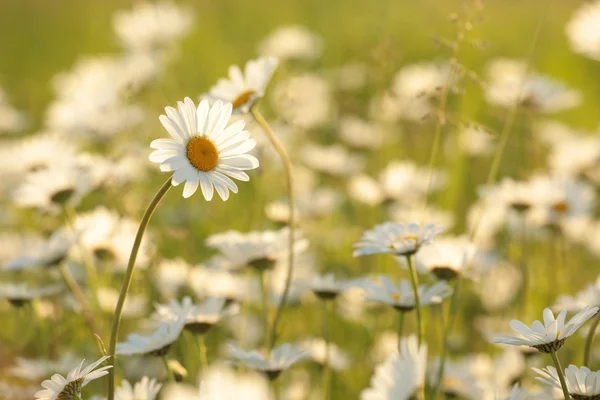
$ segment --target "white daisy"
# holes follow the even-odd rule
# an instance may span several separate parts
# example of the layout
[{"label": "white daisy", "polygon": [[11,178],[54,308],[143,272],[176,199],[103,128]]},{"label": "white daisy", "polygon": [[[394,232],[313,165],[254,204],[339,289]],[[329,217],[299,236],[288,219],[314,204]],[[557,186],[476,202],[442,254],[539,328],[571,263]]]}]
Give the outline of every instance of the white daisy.
[{"label": "white daisy", "polygon": [[360,395],[360,400],[408,400],[412,398],[416,391],[421,390],[425,384],[425,374],[427,358],[427,346],[423,344],[419,346],[416,336],[411,336],[402,339],[400,353],[394,353],[390,354],[384,363],[376,367],[375,371],[371,380],[371,387],[362,391]]},{"label": "white daisy", "polygon": [[132,52],[151,52],[168,46],[186,34],[191,27],[192,19],[190,12],[169,1],[145,2],[136,4],[132,10],[120,11],[115,15],[113,22],[115,32],[124,48]]},{"label": "white daisy", "polygon": [[[300,221],[312,220],[329,215],[340,206],[344,199],[340,192],[330,187],[316,187],[309,191],[299,190],[295,200],[296,205],[295,212],[296,219]],[[281,199],[268,203],[265,207],[265,213],[270,220],[284,224],[289,222],[289,205],[287,199]]]},{"label": "white daisy", "polygon": [[495,400],[526,400],[529,398],[529,394],[527,390],[523,388],[519,387],[518,383],[517,385],[514,385],[510,392],[508,396],[504,397],[496,397]]},{"label": "white daisy", "polygon": [[332,370],[340,371],[348,369],[352,361],[350,355],[344,351],[335,343],[327,342],[322,338],[312,338],[303,340],[298,344],[300,348],[305,350],[313,361],[321,365],[327,364]]},{"label": "white daisy", "polygon": [[255,147],[256,142],[250,138],[250,133],[244,129],[245,124],[242,120],[227,126],[232,112],[232,105],[217,101],[211,107],[206,99],[201,101],[197,108],[191,99],[186,98],[183,103],[178,101],[178,109],[166,107],[166,115],[160,115],[160,121],[173,139],[158,139],[151,142],[151,147],[157,150],[150,155],[150,161],[159,164],[162,172],[174,171],[172,183],[175,187],[185,181],[183,196],[188,199],[200,186],[206,200],[211,201],[215,190],[224,201],[229,198],[229,191],[237,193],[238,189],[236,185],[229,177],[248,182],[249,176],[243,171],[258,168],[259,162],[255,157],[246,153]]},{"label": "white daisy", "polygon": [[60,229],[52,233],[52,235],[47,239],[33,242],[28,246],[22,249],[22,253],[15,256],[7,260],[3,265],[4,271],[13,271],[31,268],[48,267],[52,267],[57,265],[64,261],[73,243],[74,239],[71,235],[67,235],[64,230]]},{"label": "white daisy", "polygon": [[189,278],[189,286],[198,297],[209,297],[224,298],[230,301],[241,301],[250,299],[252,291],[252,284],[249,277],[229,271],[216,268],[209,268],[199,266],[191,270]]},{"label": "white daisy", "polygon": [[273,57],[266,57],[248,61],[245,66],[243,74],[238,65],[233,65],[229,67],[229,79],[221,79],[209,90],[209,98],[216,100],[220,100],[226,103],[231,103],[234,111],[240,111],[244,113],[248,113],[258,100],[264,96],[266,88],[274,72],[278,65],[278,60]]},{"label": "white daisy", "polygon": [[367,231],[363,235],[360,241],[354,245],[355,250],[353,256],[358,256],[374,254],[387,254],[402,255],[406,256],[415,254],[421,246],[431,243],[436,236],[445,230],[433,224],[421,225],[417,223],[400,224],[400,223],[385,222],[385,223],[375,226],[373,230]]},{"label": "white daisy", "polygon": [[0,283],[0,298],[5,298],[14,306],[20,306],[35,299],[54,295],[60,293],[65,287],[61,284],[38,287],[32,287],[25,283],[16,284],[10,283]]},{"label": "white daisy", "polygon": [[600,1],[585,2],[574,13],[566,27],[566,33],[573,51],[596,60],[600,60]]},{"label": "white daisy", "polygon": [[323,46],[322,40],[319,36],[300,25],[291,25],[281,27],[270,33],[268,37],[262,41],[259,47],[259,53],[268,56],[274,56],[284,60],[312,60],[319,57],[322,52]]},{"label": "white daisy", "polygon": [[117,343],[116,353],[124,355],[147,354],[162,356],[166,354],[171,346],[179,337],[185,325],[185,318],[180,318],[176,320],[162,321],[155,331],[148,336],[144,336],[136,334],[130,334],[125,342],[121,343]]},{"label": "white daisy", "polygon": [[[421,249],[415,256],[415,265],[420,272],[427,272],[431,273],[439,279],[450,280],[464,275],[469,276],[473,272],[469,270],[476,251],[474,244],[464,235],[459,237],[445,237],[438,239],[432,244]],[[398,261],[405,265],[405,258],[399,256]]]},{"label": "white daisy", "polygon": [[239,310],[239,305],[233,305],[227,306],[227,300],[222,298],[208,298],[201,304],[194,304],[189,296],[185,296],[181,302],[173,300],[168,304],[155,304],[156,309],[155,318],[165,321],[176,320],[180,318],[185,318],[185,326],[184,328],[196,334],[203,334],[225,317],[236,314]]},{"label": "white daisy", "polygon": [[69,372],[66,378],[59,374],[53,375],[50,380],[43,381],[42,385],[45,389],[37,392],[34,397],[38,400],[76,400],[81,398],[81,389],[93,380],[97,379],[108,374],[107,370],[113,366],[105,366],[95,370],[98,366],[110,357],[106,356],[83,368],[84,359],[79,366]]},{"label": "white daisy", "polygon": [[[365,291],[365,301],[370,302],[376,302],[391,306],[399,311],[406,312],[414,309],[416,305],[412,288],[410,281],[406,280],[401,280],[398,288],[386,275],[380,275],[377,282],[370,280],[365,280],[358,286]],[[448,285],[446,281],[440,281],[432,285],[419,285],[419,294],[421,306],[436,304],[440,304],[444,299],[452,294],[452,290]]]},{"label": "white daisy", "polygon": [[[574,365],[570,365],[564,371],[564,375],[569,393],[574,400],[583,400],[587,399],[592,400],[597,399],[600,395],[600,371],[592,371],[586,367],[579,368]],[[556,368],[551,365],[542,369],[532,368],[540,376],[536,377],[537,380],[551,387],[561,389],[561,385]]]},{"label": "white daisy", "polygon": [[362,156],[348,152],[343,146],[339,145],[324,146],[313,144],[306,144],[300,150],[299,154],[304,164],[308,167],[316,171],[339,177],[356,174],[362,170],[365,164],[365,160]]},{"label": "white daisy", "polygon": [[[265,378],[254,374],[242,373],[236,372],[230,368],[222,366],[216,366],[209,369],[207,373],[202,376],[202,380],[200,384],[200,391],[198,397],[189,398],[189,400],[216,400],[233,399],[256,400],[272,400],[273,396],[269,388],[269,384]],[[188,398],[179,396],[169,397],[167,395],[166,400],[188,400]]]},{"label": "white daisy", "polygon": [[124,379],[121,383],[121,385],[115,389],[115,400],[155,400],[162,386],[154,379],[150,379],[145,376],[139,381],[133,387],[130,382]]},{"label": "white daisy", "polygon": [[331,272],[324,275],[315,275],[309,280],[305,282],[299,283],[299,285],[304,286],[313,292],[318,297],[322,300],[331,300],[336,298],[341,293],[347,289],[355,285],[357,281],[351,280],[339,280]]},{"label": "white daisy", "polygon": [[154,285],[162,297],[167,299],[178,296],[183,289],[187,286],[191,278],[192,270],[191,266],[184,260],[180,258],[172,259],[173,260],[165,259],[160,261],[154,268],[153,279]]},{"label": "white daisy", "polygon": [[553,308],[569,311],[578,311],[587,306],[600,306],[600,275],[594,283],[588,284],[585,288],[578,292],[573,296],[567,296],[565,295],[559,296]]},{"label": "white daisy", "polygon": [[59,371],[70,370],[78,366],[80,362],[81,358],[76,356],[69,351],[62,353],[59,359],[55,360],[51,360],[39,358],[35,359],[27,359],[19,357],[15,358],[15,364],[8,369],[8,374],[11,376],[23,379],[36,381],[48,375],[55,373]]},{"label": "white daisy", "polygon": [[561,311],[556,318],[550,309],[546,308],[543,314],[544,320],[543,324],[537,320],[532,324],[531,328],[520,321],[516,320],[512,320],[510,324],[513,330],[520,335],[516,337],[510,336],[500,336],[493,339],[491,343],[499,343],[519,346],[522,345],[533,347],[544,353],[549,353],[554,352],[561,348],[568,337],[574,334],[584,323],[595,315],[600,308],[587,306],[565,323],[566,314],[565,310]]},{"label": "white daisy", "polygon": [[245,351],[239,348],[235,344],[230,344],[229,349],[229,354],[234,360],[247,368],[265,373],[270,380],[276,379],[283,371],[289,368],[294,364],[308,357],[308,354],[302,349],[294,347],[289,344],[284,344],[274,347],[267,358],[257,351]]},{"label": "white daisy", "polygon": [[344,116],[340,118],[339,127],[340,137],[342,141],[355,148],[374,149],[378,148],[382,143],[384,139],[384,132],[376,125],[355,116]]}]

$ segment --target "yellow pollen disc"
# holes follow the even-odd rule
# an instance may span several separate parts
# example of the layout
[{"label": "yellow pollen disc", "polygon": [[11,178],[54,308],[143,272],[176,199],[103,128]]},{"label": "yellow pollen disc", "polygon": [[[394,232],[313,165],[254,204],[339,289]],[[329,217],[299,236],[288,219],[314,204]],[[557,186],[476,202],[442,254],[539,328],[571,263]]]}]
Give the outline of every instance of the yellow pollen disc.
[{"label": "yellow pollen disc", "polygon": [[216,147],[212,141],[205,137],[193,137],[188,143],[186,149],[186,155],[191,164],[197,169],[206,172],[213,170],[218,164],[219,155]]},{"label": "yellow pollen disc", "polygon": [[233,108],[236,109],[240,107],[249,101],[251,97],[255,94],[255,90],[248,90],[244,92],[243,92],[233,100],[232,105]]},{"label": "yellow pollen disc", "polygon": [[565,213],[569,210],[569,206],[566,202],[562,201],[552,205],[552,208],[555,212],[560,213]]},{"label": "yellow pollen disc", "polygon": [[392,294],[392,296],[393,300],[397,302],[399,301],[401,297],[399,293],[396,293]]}]

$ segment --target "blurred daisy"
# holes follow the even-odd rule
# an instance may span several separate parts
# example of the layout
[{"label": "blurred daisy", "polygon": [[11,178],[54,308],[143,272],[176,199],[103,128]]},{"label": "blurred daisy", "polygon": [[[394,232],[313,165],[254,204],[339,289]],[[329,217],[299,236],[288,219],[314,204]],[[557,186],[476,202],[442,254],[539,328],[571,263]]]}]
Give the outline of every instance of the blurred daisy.
[{"label": "blurred daisy", "polygon": [[520,321],[516,320],[512,320],[510,324],[513,330],[520,335],[516,337],[510,336],[501,336],[494,338],[491,342],[518,346],[523,345],[533,347],[544,353],[548,353],[555,352],[562,347],[567,338],[574,334],[585,322],[591,318],[598,312],[599,308],[587,306],[565,323],[566,310],[561,311],[556,319],[549,308],[544,309],[544,324],[537,320],[532,324],[531,328]]},{"label": "blurred daisy", "polygon": [[433,224],[422,225],[415,223],[402,224],[389,222],[384,223],[376,226],[373,230],[367,231],[363,234],[361,240],[354,245],[355,250],[353,256],[358,256],[376,254],[393,254],[399,256],[407,256],[415,254],[421,246],[430,244],[437,235],[445,229]]},{"label": "blurred daisy", "polygon": [[[210,369],[202,378],[198,400],[212,400],[233,399],[256,400],[272,400],[273,396],[270,390],[267,380],[262,377],[252,374],[236,372],[230,368],[222,366],[210,367]],[[173,397],[173,400],[178,400],[182,397]]]},{"label": "blurred daisy", "polygon": [[384,139],[384,133],[379,127],[358,117],[349,115],[341,117],[339,123],[339,127],[340,139],[347,144],[353,147],[361,149],[376,149],[381,145]]},{"label": "blurred daisy", "polygon": [[255,147],[256,143],[253,139],[249,139],[250,133],[244,130],[245,123],[241,120],[227,126],[232,113],[232,106],[218,101],[211,106],[207,100],[201,101],[197,108],[190,98],[186,98],[183,103],[178,101],[178,109],[166,107],[166,115],[160,115],[160,121],[173,139],[155,139],[150,146],[156,150],[150,156],[150,161],[160,164],[161,171],[166,172],[174,171],[171,182],[175,187],[185,181],[183,196],[188,199],[200,187],[206,200],[211,201],[215,190],[224,201],[229,198],[229,191],[237,193],[238,187],[229,177],[248,182],[249,176],[243,171],[258,168],[259,162],[255,157],[246,153]]},{"label": "blurred daisy", "polygon": [[35,399],[42,400],[75,400],[81,398],[81,390],[90,382],[108,374],[108,370],[112,366],[106,366],[96,369],[96,368],[110,357],[106,356],[83,368],[84,359],[79,366],[69,372],[66,378],[59,374],[53,375],[50,380],[46,380],[41,383],[44,389],[35,393]]},{"label": "blurred daisy", "polygon": [[572,134],[567,138],[556,143],[551,146],[548,162],[550,168],[556,175],[565,177],[576,178],[584,178],[596,183],[600,181],[600,137],[597,135],[591,136],[588,134],[576,132],[578,134]]},{"label": "blurred daisy", "polygon": [[509,395],[504,397],[500,397],[496,396],[494,400],[526,400],[529,398],[529,394],[527,390],[523,388],[519,387],[518,383],[514,385],[509,394]]},{"label": "blurred daisy", "polygon": [[185,319],[185,324],[184,328],[196,334],[203,334],[225,317],[236,314],[239,310],[239,306],[235,305],[226,306],[226,299],[210,298],[206,299],[202,304],[194,304],[189,296],[185,296],[181,303],[173,300],[168,304],[156,304],[156,309],[155,318],[165,321],[177,320],[181,318]]},{"label": "blurred daisy", "polygon": [[[277,231],[254,231],[246,233],[242,233],[237,231],[229,231],[209,236],[206,240],[207,246],[220,252],[218,259],[222,262],[222,266],[228,269],[240,269],[248,266],[258,270],[266,270],[274,268],[277,263],[287,260],[289,239],[289,228],[284,228]],[[294,248],[294,252],[298,254],[303,252],[308,246],[308,240],[301,238],[297,234],[295,238]]]},{"label": "blurred daisy", "polygon": [[600,275],[594,283],[589,284],[583,289],[573,296],[567,296],[565,295],[559,296],[553,308],[569,311],[578,311],[587,306],[600,306]]},{"label": "blurred daisy", "polygon": [[301,341],[298,345],[307,352],[309,357],[315,362],[321,365],[327,364],[332,370],[340,371],[348,369],[351,363],[351,359],[348,353],[342,350],[339,346],[334,343],[328,342],[321,338],[312,338]]},{"label": "blurred daisy", "polygon": [[[493,368],[490,358],[484,354],[471,354],[456,360],[447,360],[444,366],[444,372],[441,384],[441,389],[447,398],[462,398],[475,400],[486,399],[491,400],[489,386]],[[432,365],[431,372],[435,380],[439,365],[439,361]]]},{"label": "blurred daisy", "polygon": [[481,157],[489,154],[494,150],[495,137],[480,126],[470,125],[461,130],[458,140],[460,148],[467,154],[474,157]]},{"label": "blurred daisy", "polygon": [[252,286],[248,277],[226,270],[222,270],[217,268],[196,267],[191,270],[189,280],[189,286],[198,297],[209,297],[224,298],[230,301],[237,301],[248,300],[252,291]]},{"label": "blurred daisy", "polygon": [[169,350],[171,346],[179,337],[185,325],[185,318],[180,318],[176,320],[162,321],[154,332],[147,336],[132,334],[129,335],[126,342],[121,343],[117,343],[116,354],[123,355],[148,354],[158,356],[164,356]]},{"label": "blurred daisy", "polygon": [[66,234],[62,229],[56,231],[47,239],[33,242],[27,247],[22,249],[22,253],[15,256],[9,259],[4,263],[3,268],[6,271],[12,271],[32,268],[47,267],[51,267],[56,266],[65,260],[74,240],[72,236]]},{"label": "blurred daisy", "polygon": [[517,102],[536,111],[546,113],[558,112],[578,106],[582,101],[580,92],[569,89],[561,83],[543,75],[527,74],[527,67],[525,62],[506,59],[496,59],[488,67],[489,82],[486,91],[486,98],[490,103],[506,107],[510,107]]},{"label": "blurred daisy", "polygon": [[64,286],[60,284],[38,287],[32,287],[25,283],[15,284],[17,283],[0,283],[0,298],[6,299],[14,306],[21,306],[35,299],[55,295],[64,290]]},{"label": "blurred daisy", "polygon": [[364,158],[360,155],[349,153],[342,145],[323,146],[312,144],[306,144],[300,150],[300,157],[305,165],[309,168],[319,172],[325,173],[337,177],[349,175],[353,175],[359,172],[363,169],[365,162]]},{"label": "blurred daisy", "polygon": [[316,275],[311,279],[304,283],[299,284],[306,287],[310,290],[321,300],[333,300],[341,293],[347,289],[355,285],[356,281],[338,280],[331,272],[324,275]]},{"label": "blurred daisy", "polygon": [[[386,275],[380,275],[377,282],[370,280],[366,280],[359,284],[359,287],[365,291],[365,301],[370,302],[375,302],[394,307],[398,311],[406,312],[414,309],[416,305],[412,288],[410,281],[406,280],[401,280],[398,288]],[[419,285],[419,294],[421,306],[436,304],[440,304],[444,299],[452,294],[452,290],[448,285],[446,281],[440,281],[431,286],[425,285]]]},{"label": "blurred daisy", "polygon": [[130,382],[124,379],[121,383],[121,385],[115,389],[115,400],[155,400],[162,386],[154,379],[149,379],[148,377],[144,376],[141,381],[132,386]]},{"label": "blurred daisy", "polygon": [[308,357],[308,355],[304,350],[294,347],[289,344],[283,344],[273,348],[268,357],[265,357],[260,353],[256,351],[243,351],[234,344],[230,344],[229,349],[229,355],[238,363],[249,369],[262,372],[271,380],[275,379],[285,370],[289,368],[294,364]]},{"label": "blurred daisy", "polygon": [[384,363],[376,367],[375,371],[371,380],[371,387],[362,391],[360,395],[360,400],[407,400],[412,399],[416,392],[423,389],[425,384],[425,375],[427,356],[427,349],[426,345],[419,346],[416,336],[411,336],[401,340],[400,349],[400,353],[394,353],[390,354]]},{"label": "blurred daisy", "polygon": [[258,100],[263,97],[267,86],[278,64],[278,60],[273,57],[266,57],[248,61],[245,66],[243,73],[237,65],[229,66],[229,79],[220,79],[210,90],[208,95],[211,100],[220,100],[226,103],[231,103],[234,111],[239,111],[243,113],[248,113]]},{"label": "blurred daisy", "polygon": [[16,205],[23,207],[36,208],[42,211],[52,213],[58,213],[66,206],[77,207],[80,202],[94,187],[90,175],[76,168],[71,167],[62,167],[56,166],[49,169],[41,170],[28,174],[25,178],[21,185],[18,186],[13,194],[13,200]]},{"label": "blurred daisy", "polygon": [[[138,318],[147,315],[148,299],[146,296],[141,294],[137,295],[129,293],[125,301],[122,312],[122,316],[125,318]],[[119,296],[119,291],[109,287],[99,287],[96,291],[98,305],[102,311],[108,314],[113,314],[117,304]]]},{"label": "blurred daisy", "polygon": [[53,360],[39,358],[35,359],[29,359],[18,357],[15,360],[15,364],[9,368],[7,371],[9,375],[17,378],[28,380],[38,380],[48,375],[55,373],[59,371],[70,370],[78,366],[80,362],[81,358],[76,356],[69,351],[62,353],[59,359]]},{"label": "blurred daisy", "polygon": [[[592,371],[586,367],[579,368],[574,365],[570,365],[564,371],[564,375],[569,393],[573,399],[578,400],[590,399],[591,400],[598,398],[600,395],[600,371]],[[537,380],[551,387],[560,389],[562,388],[556,368],[552,366],[549,366],[541,369],[531,368],[540,376],[536,377]]]},{"label": "blurred daisy", "polygon": [[117,12],[113,19],[114,30],[124,48],[132,52],[152,52],[168,46],[186,34],[191,27],[192,19],[190,12],[171,2],[163,1],[154,3],[144,2],[136,4],[132,10],[122,11]]},{"label": "blurred daisy", "polygon": [[160,261],[154,268],[153,281],[156,288],[162,297],[167,299],[178,296],[184,288],[188,285],[191,273],[191,266],[184,260],[180,258],[172,259],[173,260],[165,259]]},{"label": "blurred daisy", "polygon": [[[326,187],[316,187],[309,191],[305,190],[300,191],[296,197],[296,218],[301,221],[317,219],[331,214],[344,200],[340,192],[332,188]],[[268,203],[265,207],[265,213],[270,220],[280,223],[287,223],[289,220],[289,207],[287,199],[281,199]]]},{"label": "blurred daisy", "polygon": [[267,38],[263,40],[259,46],[259,53],[266,56],[274,56],[284,60],[312,60],[320,56],[323,48],[322,39],[317,35],[311,32],[305,27],[298,25],[290,25],[278,28],[270,34]]},{"label": "blurred daisy", "polygon": [[[415,256],[415,264],[419,272],[429,272],[439,279],[448,280],[463,276],[472,276],[472,271],[469,270],[476,251],[474,244],[464,235],[459,237],[445,237],[438,239],[432,244],[421,249]],[[405,266],[405,259],[400,256],[397,260]]]},{"label": "blurred daisy", "polygon": [[394,203],[390,205],[389,215],[392,222],[404,223],[410,221],[421,221],[425,224],[430,224],[434,223],[449,229],[455,224],[455,217],[451,212],[431,206],[428,206],[426,210],[420,205],[409,206],[399,203]]},{"label": "blurred daisy", "polygon": [[600,60],[600,1],[594,1],[582,4],[575,12],[566,26],[566,33],[573,51],[596,60]]}]

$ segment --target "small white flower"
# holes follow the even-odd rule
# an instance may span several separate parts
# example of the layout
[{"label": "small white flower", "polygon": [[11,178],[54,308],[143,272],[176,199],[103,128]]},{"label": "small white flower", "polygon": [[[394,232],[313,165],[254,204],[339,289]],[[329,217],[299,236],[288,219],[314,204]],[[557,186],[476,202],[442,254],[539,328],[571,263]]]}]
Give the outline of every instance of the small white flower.
[{"label": "small white flower", "polygon": [[115,400],[155,400],[162,386],[154,379],[150,379],[145,376],[139,381],[133,387],[130,382],[126,380],[122,381],[120,386],[115,389]]},{"label": "small white flower", "polygon": [[386,222],[376,226],[373,230],[367,231],[363,234],[361,240],[354,245],[355,250],[353,256],[358,256],[374,254],[392,254],[400,256],[406,256],[415,254],[421,246],[431,243],[436,236],[441,233],[445,229],[433,224],[421,225],[417,223],[400,224],[400,223]]},{"label": "small white flower", "polygon": [[331,272],[324,275],[315,275],[309,280],[303,283],[299,283],[299,285],[304,286],[311,290],[316,296],[323,300],[329,300],[334,299],[341,293],[347,289],[355,285],[355,280],[349,280],[351,281],[337,279]]},{"label": "small white flower", "polygon": [[[386,275],[380,275],[377,283],[371,280],[365,280],[358,286],[365,291],[365,301],[370,302],[376,302],[391,306],[400,311],[405,312],[414,309],[416,305],[414,295],[411,284],[408,280],[401,280],[398,288]],[[448,285],[446,281],[440,281],[431,286],[421,285],[418,287],[421,306],[436,304],[440,304],[444,299],[452,294],[452,290]]]},{"label": "small white flower", "polygon": [[376,149],[382,144],[384,137],[384,132],[376,125],[355,116],[344,116],[340,118],[339,127],[340,139],[349,145],[356,148],[372,149]]},{"label": "small white flower", "polygon": [[573,51],[596,60],[600,60],[600,1],[585,2],[575,12],[566,27],[566,33]]},{"label": "small white flower", "polygon": [[[437,240],[430,245],[422,248],[415,256],[415,264],[418,271],[431,273],[439,279],[450,280],[460,276],[471,276],[472,272],[469,269],[476,251],[474,244],[464,235],[459,237],[444,237]],[[399,256],[398,261],[404,265],[406,264],[406,260]]]},{"label": "small white flower", "polygon": [[255,157],[246,153],[254,148],[256,144],[255,140],[249,138],[251,134],[244,129],[245,123],[240,120],[228,126],[232,111],[231,103],[223,104],[220,100],[209,106],[208,100],[202,100],[197,108],[191,99],[187,98],[182,102],[178,102],[178,109],[165,107],[166,115],[160,115],[160,121],[173,139],[155,139],[150,146],[156,150],[150,156],[150,161],[159,164],[162,172],[174,171],[171,182],[175,187],[185,181],[183,197],[187,198],[194,194],[199,185],[206,200],[211,201],[215,190],[224,201],[229,198],[229,191],[237,193],[238,187],[229,177],[248,182],[249,176],[243,171],[257,168],[260,164]]},{"label": "small white flower", "polygon": [[198,334],[202,334],[220,321],[224,317],[236,314],[239,310],[239,306],[232,306],[226,307],[226,299],[210,298],[206,299],[202,304],[194,304],[189,296],[185,296],[181,303],[173,300],[168,304],[156,304],[156,312],[155,317],[160,320],[166,321],[177,320],[181,318],[185,319],[185,329]]},{"label": "small white flower", "polygon": [[584,307],[589,305],[592,306],[600,306],[600,275],[594,283],[589,284],[583,289],[573,296],[559,296],[553,308],[566,310],[569,311],[579,311]]},{"label": "small white flower", "polygon": [[0,283],[0,298],[6,298],[12,305],[17,306],[23,305],[25,303],[35,299],[54,295],[60,293],[65,287],[61,284],[57,284],[39,287],[32,287],[25,283],[18,284],[8,283]]},{"label": "small white flower", "polygon": [[567,338],[574,334],[584,323],[595,315],[600,308],[587,306],[565,323],[566,314],[565,310],[561,311],[556,318],[550,309],[546,308],[543,314],[544,320],[543,324],[537,320],[532,324],[531,328],[520,321],[516,320],[512,320],[510,324],[513,330],[520,335],[516,337],[510,336],[500,336],[493,339],[491,343],[500,343],[519,346],[522,345],[533,347],[544,353],[554,352],[561,348]]},{"label": "small white flower", "polygon": [[[203,375],[200,385],[199,397],[190,398],[189,400],[219,400],[232,399],[255,400],[272,400],[273,398],[267,380],[260,376],[250,373],[238,373],[229,368],[221,366],[216,366],[209,369],[207,373]],[[186,397],[173,396],[166,399],[176,400],[189,399]]]},{"label": "small white flower", "polygon": [[291,25],[278,28],[270,34],[267,38],[263,40],[259,46],[259,53],[268,56],[275,56],[283,60],[312,60],[320,56],[323,47],[322,40],[319,36],[311,32],[305,27],[297,25]]},{"label": "small white flower", "polygon": [[234,272],[218,268],[196,267],[191,270],[189,280],[189,286],[198,297],[210,297],[223,298],[234,301],[238,301],[249,300],[252,292],[252,286],[248,277],[240,274],[235,274]]},{"label": "small white flower", "polygon": [[108,374],[107,370],[113,366],[105,366],[96,370],[98,366],[110,357],[106,356],[83,368],[83,363],[85,360],[81,361],[80,365],[69,372],[66,378],[59,374],[53,375],[50,380],[46,380],[41,383],[44,390],[38,391],[35,395],[35,399],[40,400],[73,400],[81,398],[81,389],[93,380],[97,379]]},{"label": "small white flower", "polygon": [[308,357],[308,354],[302,349],[294,347],[289,344],[283,344],[278,346],[273,349],[267,358],[257,351],[243,351],[234,344],[230,344],[229,349],[229,356],[242,365],[250,369],[260,371],[266,374],[271,380],[275,379],[285,370],[289,368],[294,364]]},{"label": "small white flower", "polygon": [[344,147],[340,145],[322,146],[314,144],[306,144],[300,150],[300,156],[304,164],[311,169],[334,176],[339,177],[349,175],[353,175],[361,171],[364,167],[365,161],[362,156],[348,152]]},{"label": "small white flower", "polygon": [[425,381],[425,374],[427,358],[427,346],[423,344],[419,347],[417,339],[414,335],[407,338],[402,339],[400,347],[400,354],[396,353],[390,354],[384,363],[376,367],[375,371],[371,380],[371,387],[362,391],[360,397],[361,400],[410,400],[416,391],[424,387]]},{"label": "small white flower", "polygon": [[59,229],[52,234],[47,240],[35,241],[22,249],[22,253],[15,256],[9,259],[4,263],[3,268],[6,271],[12,271],[33,268],[48,267],[52,267],[57,265],[64,261],[73,243],[74,239],[71,235],[67,235],[63,230]]},{"label": "small white flower", "polygon": [[58,360],[51,360],[38,358],[36,359],[27,359],[19,357],[15,358],[15,364],[8,369],[8,374],[11,376],[23,379],[36,381],[48,375],[55,373],[59,371],[70,370],[78,366],[80,362],[81,358],[76,356],[67,350]]},{"label": "small white flower", "polygon": [[321,338],[313,338],[311,339],[305,339],[299,343],[299,347],[305,350],[313,361],[321,365],[327,364],[329,366],[334,370],[339,371],[345,370],[349,368],[351,363],[351,359],[348,353],[342,350],[336,343],[326,342]]},{"label": "small white flower", "polygon": [[266,57],[248,61],[245,66],[243,74],[238,65],[233,65],[229,67],[229,79],[220,79],[210,90],[208,95],[210,99],[220,100],[226,103],[231,103],[234,111],[240,111],[247,114],[257,101],[264,96],[266,88],[274,72],[278,65],[278,60],[273,57]]},{"label": "small white flower", "polygon": [[[586,367],[577,367],[573,365],[569,365],[564,371],[564,375],[566,382],[568,391],[572,398],[576,400],[583,400],[587,399],[592,400],[596,399],[600,394],[600,371],[592,371]],[[561,385],[556,368],[552,366],[548,366],[541,369],[531,368],[541,376],[535,378],[539,381],[554,388],[560,389]]]},{"label": "small white flower", "polygon": [[185,318],[178,318],[180,319],[161,322],[155,331],[148,336],[144,336],[136,334],[130,334],[125,342],[121,343],[117,343],[117,354],[127,355],[144,354],[149,354],[158,356],[162,356],[166,354],[171,346],[179,337],[185,325]]},{"label": "small white flower", "polygon": [[173,260],[165,259],[160,261],[154,268],[153,281],[156,288],[160,293],[162,297],[167,299],[178,296],[179,293],[188,285],[192,272],[192,267],[184,260],[180,258],[172,259]]}]

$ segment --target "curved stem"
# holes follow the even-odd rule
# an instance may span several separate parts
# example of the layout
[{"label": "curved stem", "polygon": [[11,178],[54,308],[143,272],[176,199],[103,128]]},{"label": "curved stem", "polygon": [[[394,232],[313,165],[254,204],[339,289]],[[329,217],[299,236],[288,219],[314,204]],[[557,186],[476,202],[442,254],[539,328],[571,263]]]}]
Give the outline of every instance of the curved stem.
[{"label": "curved stem", "polygon": [[421,311],[420,299],[418,287],[419,283],[417,273],[412,260],[412,255],[407,255],[406,257],[410,274],[412,287],[415,301],[415,305],[417,320],[417,333],[419,346],[421,344],[423,335],[423,331]]},{"label": "curved stem", "polygon": [[274,347],[277,337],[277,328],[281,317],[282,311],[288,297],[292,279],[294,262],[295,222],[295,204],[292,163],[290,158],[281,143],[268,123],[255,106],[251,111],[256,121],[260,125],[278,154],[283,164],[286,173],[289,216],[288,222],[289,228],[288,267],[284,289],[281,298],[274,315],[271,327],[271,333],[268,339],[268,348],[270,349]]},{"label": "curved stem", "polygon": [[161,358],[163,362],[167,376],[168,382],[172,383],[176,383],[175,382],[174,374],[170,367],[168,363],[168,360],[165,354]]},{"label": "curved stem", "polygon": [[115,376],[114,370],[116,347],[122,312],[125,300],[127,296],[131,283],[133,275],[136,258],[147,226],[155,210],[162,199],[171,187],[171,177],[169,177],[162,186],[151,201],[143,216],[138,229],[130,255],[126,272],[113,318],[109,348],[109,365],[113,366],[108,371],[108,387],[107,400],[114,400]]},{"label": "curved stem", "polygon": [[205,338],[204,334],[199,334],[194,336],[196,336],[196,337],[198,348],[200,355],[200,361],[203,375],[204,373],[205,375],[208,369],[208,363],[207,350]]},{"label": "curved stem", "polygon": [[525,215],[521,213],[520,217],[522,226],[521,229],[521,255],[519,264],[523,280],[521,289],[519,297],[520,306],[518,305],[516,306],[520,308],[522,316],[527,316],[528,302],[528,294],[530,283],[530,276],[529,271],[527,265],[527,259],[528,253],[527,242],[528,241],[527,234],[527,223]]},{"label": "curved stem", "polygon": [[270,303],[269,299],[270,295],[269,291],[268,286],[266,271],[260,271],[259,274],[259,280],[261,293],[262,309],[264,328],[264,337],[267,354],[270,350],[268,340],[270,333],[270,320],[269,316],[270,310]]},{"label": "curved stem", "polygon": [[583,365],[589,367],[589,363],[591,354],[591,349],[596,330],[600,322],[600,314],[599,312],[594,320],[591,327],[586,339],[585,347],[584,352],[584,358]]},{"label": "curved stem", "polygon": [[555,351],[553,351],[550,353],[556,369],[559,379],[565,400],[570,400],[571,398],[570,393],[569,395],[568,389],[564,376],[564,372],[562,368],[558,357]]}]

